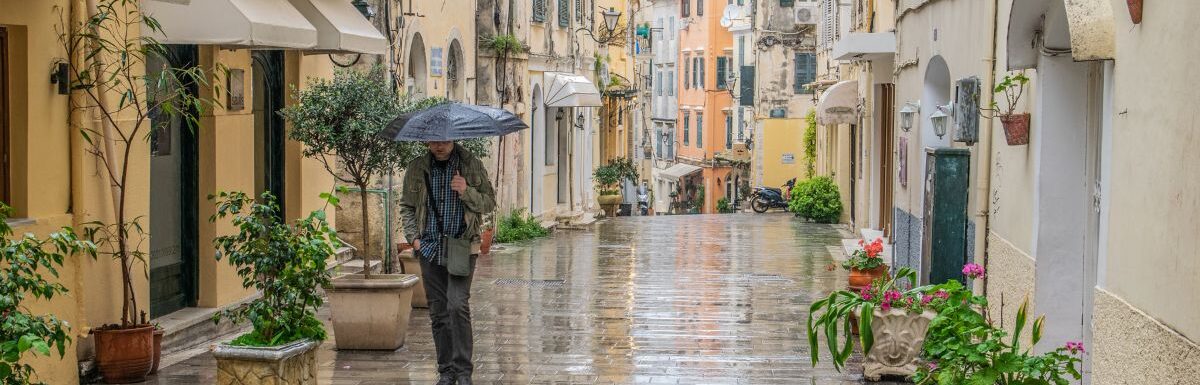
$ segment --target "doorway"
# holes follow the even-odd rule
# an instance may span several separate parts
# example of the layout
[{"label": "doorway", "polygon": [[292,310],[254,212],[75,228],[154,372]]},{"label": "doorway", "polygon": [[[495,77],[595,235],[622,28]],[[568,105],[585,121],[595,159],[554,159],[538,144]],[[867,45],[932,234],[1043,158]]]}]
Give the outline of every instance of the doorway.
[{"label": "doorway", "polygon": [[[541,216],[543,209],[543,189],[541,185],[544,180],[546,160],[545,149],[547,145],[546,136],[546,109],[543,105],[543,98],[540,85],[534,85],[532,95],[532,124],[530,146],[531,167],[530,172],[530,214],[534,216]],[[538,155],[542,155],[543,159],[539,159]]]},{"label": "doorway", "polygon": [[[150,314],[152,319],[196,304],[198,271],[198,170],[196,130],[184,117],[151,113],[150,153],[151,180],[149,225],[150,229]],[[193,45],[167,45],[165,56],[150,55],[146,57],[147,74],[151,77],[167,68],[193,68],[197,62],[197,48]],[[197,84],[187,84],[187,92],[198,96]],[[194,108],[189,113],[198,113]]]},{"label": "doorway", "polygon": [[557,203],[561,205],[570,204],[570,188],[569,183],[571,139],[570,136],[572,128],[571,123],[574,114],[560,107],[560,111],[564,111],[564,118],[558,121],[556,146],[557,156]]},{"label": "doorway", "polygon": [[284,119],[277,112],[284,107],[284,53],[279,50],[262,50],[253,52],[252,70],[253,74],[253,112],[255,128],[255,192],[260,195],[264,192],[270,192],[276,199],[281,216],[286,211],[286,203],[284,174],[285,124]]},{"label": "doorway", "polygon": [[892,151],[894,144],[894,110],[895,88],[894,84],[881,84],[880,110],[882,113],[879,117],[879,153],[875,155],[880,160],[879,181],[879,205],[878,209],[879,223],[879,230],[883,231],[885,237],[891,239],[893,215],[893,191],[895,180]]}]

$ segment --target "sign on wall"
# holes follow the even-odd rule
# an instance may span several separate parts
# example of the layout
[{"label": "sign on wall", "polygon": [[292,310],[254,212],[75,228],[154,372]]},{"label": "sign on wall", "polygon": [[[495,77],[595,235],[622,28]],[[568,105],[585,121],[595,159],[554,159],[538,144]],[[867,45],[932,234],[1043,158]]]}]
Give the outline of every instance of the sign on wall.
[{"label": "sign on wall", "polygon": [[227,91],[228,97],[226,110],[230,111],[239,111],[244,109],[244,69],[229,69],[227,75]]},{"label": "sign on wall", "polygon": [[431,76],[438,77],[443,76],[444,69],[443,60],[443,48],[439,47],[432,47],[431,50],[430,66],[431,70]]},{"label": "sign on wall", "polygon": [[795,157],[793,153],[785,153],[783,154],[782,155],[782,159],[781,159],[783,164],[794,164],[795,162]]}]

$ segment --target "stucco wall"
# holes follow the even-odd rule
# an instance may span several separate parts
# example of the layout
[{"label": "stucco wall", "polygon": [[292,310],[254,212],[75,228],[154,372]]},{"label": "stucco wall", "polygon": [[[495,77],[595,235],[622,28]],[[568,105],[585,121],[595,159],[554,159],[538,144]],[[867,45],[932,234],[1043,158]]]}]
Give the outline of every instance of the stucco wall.
[{"label": "stucco wall", "polygon": [[1180,334],[1174,329],[1145,313],[1111,292],[1097,288],[1095,294],[1094,334],[1091,352],[1093,363],[1093,384],[1101,385],[1118,384],[1193,384],[1200,375],[1200,346]]},{"label": "stucco wall", "polygon": [[[1038,313],[1034,299],[1035,285],[1034,276],[1035,270],[1034,259],[997,233],[991,232],[988,236],[987,258],[985,265],[987,271],[986,290],[991,317],[1011,331],[1014,324],[1017,311],[1024,299],[1029,298],[1029,318],[1034,319]],[[1026,331],[1024,341],[1028,342],[1029,333]]]},{"label": "stucco wall", "polygon": [[[757,145],[762,148],[762,158],[760,162],[762,169],[762,182],[764,186],[773,187],[780,187],[788,180],[796,177],[798,181],[805,179],[805,166],[806,162],[803,145],[803,137],[806,125],[806,120],[802,118],[792,119],[763,119],[762,133]],[[783,162],[783,154],[791,154],[793,160],[790,164]]]}]

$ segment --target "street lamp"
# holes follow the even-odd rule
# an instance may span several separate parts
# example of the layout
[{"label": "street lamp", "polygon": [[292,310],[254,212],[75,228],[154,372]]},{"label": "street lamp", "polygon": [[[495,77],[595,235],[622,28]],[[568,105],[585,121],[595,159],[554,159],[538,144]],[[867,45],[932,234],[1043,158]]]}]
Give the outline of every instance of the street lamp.
[{"label": "street lamp", "polygon": [[615,28],[620,16],[621,16],[621,12],[616,10],[612,7],[610,7],[602,13],[605,25],[609,31],[613,31]]},{"label": "street lamp", "polygon": [[934,113],[930,117],[936,135],[941,139],[946,134],[950,114],[946,113],[951,109],[951,105],[948,104],[944,106],[936,106]]},{"label": "street lamp", "polygon": [[904,104],[900,110],[900,126],[904,132],[908,132],[912,128],[915,117],[919,111],[919,101],[915,103],[909,102],[904,103]]}]

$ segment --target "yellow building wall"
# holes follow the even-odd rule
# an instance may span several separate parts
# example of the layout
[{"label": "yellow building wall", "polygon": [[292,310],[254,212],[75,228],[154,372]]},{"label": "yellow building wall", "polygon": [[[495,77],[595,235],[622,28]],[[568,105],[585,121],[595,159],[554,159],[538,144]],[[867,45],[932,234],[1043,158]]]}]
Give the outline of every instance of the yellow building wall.
[{"label": "yellow building wall", "polygon": [[[763,119],[762,138],[756,141],[758,145],[763,146],[762,169],[764,186],[773,187],[780,187],[789,179],[803,180],[806,176],[805,164],[806,160],[803,147],[803,138],[806,122],[802,117],[793,119]],[[784,154],[792,154],[793,161],[789,163],[784,162]]]}]

